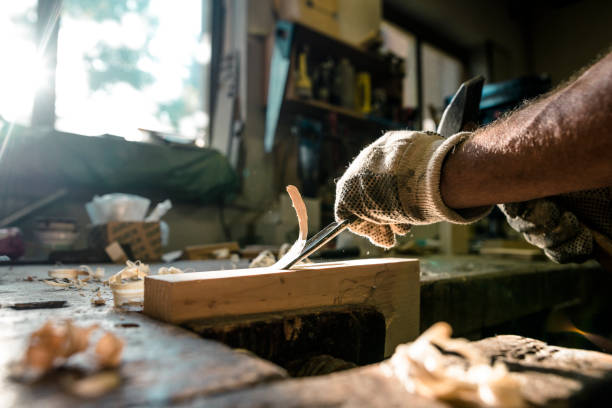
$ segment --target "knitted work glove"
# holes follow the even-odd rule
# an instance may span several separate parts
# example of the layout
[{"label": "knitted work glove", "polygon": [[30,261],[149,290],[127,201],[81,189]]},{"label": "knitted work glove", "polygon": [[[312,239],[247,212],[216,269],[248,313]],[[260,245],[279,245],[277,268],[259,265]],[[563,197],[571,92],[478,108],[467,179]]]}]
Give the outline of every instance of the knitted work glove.
[{"label": "knitted work glove", "polygon": [[528,242],[541,248],[550,259],[558,263],[583,262],[594,257],[594,235],[600,235],[599,240],[612,238],[612,187],[583,191],[517,203],[501,204],[500,208],[505,215],[510,226],[523,235]]},{"label": "knitted work glove", "polygon": [[338,221],[357,216],[358,220],[350,224],[349,229],[358,235],[367,237],[376,245],[389,248],[396,244],[395,234],[404,235],[410,230],[410,226],[435,223],[441,221],[466,224],[484,217],[492,207],[483,207],[461,210],[461,214],[449,208],[443,203],[439,189],[441,167],[446,155],[453,147],[469,137],[471,133],[463,132],[446,139],[433,132],[403,131],[388,132],[363,150],[354,160],[338,182],[336,188],[335,217]]}]

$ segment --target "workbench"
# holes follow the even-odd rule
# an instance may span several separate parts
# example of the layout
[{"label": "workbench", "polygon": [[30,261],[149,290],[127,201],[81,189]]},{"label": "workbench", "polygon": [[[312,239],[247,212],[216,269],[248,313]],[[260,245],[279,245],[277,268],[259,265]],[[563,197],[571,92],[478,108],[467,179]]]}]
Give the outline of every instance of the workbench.
[{"label": "workbench", "polygon": [[[153,320],[140,313],[114,309],[110,290],[104,286],[102,295],[107,304],[97,307],[90,304],[95,289],[102,285],[92,283],[78,290],[52,287],[37,279],[48,278],[49,265],[0,266],[0,406],[67,406],[74,404],[97,406],[116,406],[171,405],[228,407],[243,406],[406,406],[443,407],[448,405],[411,394],[394,378],[387,376],[377,363],[325,376],[290,378],[286,370],[245,350],[233,349],[221,343],[200,337],[192,331]],[[486,335],[515,333],[499,333],[499,328],[545,312],[559,306],[586,301],[608,278],[596,263],[558,265],[548,262],[477,256],[455,257],[434,256],[421,260],[421,330],[442,319],[452,325],[456,335],[476,339]],[[57,379],[57,372],[32,385],[16,383],[8,378],[8,363],[20,357],[24,351],[29,335],[49,319],[58,320],[71,317],[76,324],[84,326],[94,323],[124,339],[126,344],[120,368],[121,386],[97,400],[83,400],[66,393]],[[544,343],[518,336],[498,336],[473,343],[485,354],[506,360],[511,368],[536,381],[528,381],[524,394],[528,401],[537,405],[576,406],[611,394],[612,367],[594,357],[576,357],[576,364],[554,360],[554,354]],[[229,261],[180,261],[172,265],[183,269],[204,270],[230,269],[245,266],[245,261],[235,266]],[[12,304],[65,299],[66,307],[52,309],[16,310],[10,308]],[[106,277],[121,269],[121,265],[99,265],[106,269]],[[151,265],[152,273],[161,265]]]}]

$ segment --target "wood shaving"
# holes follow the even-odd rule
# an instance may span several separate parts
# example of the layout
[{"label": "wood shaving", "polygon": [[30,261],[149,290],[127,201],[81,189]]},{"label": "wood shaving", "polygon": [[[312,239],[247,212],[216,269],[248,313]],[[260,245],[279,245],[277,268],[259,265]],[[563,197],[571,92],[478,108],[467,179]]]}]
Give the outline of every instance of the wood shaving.
[{"label": "wood shaving", "polygon": [[67,287],[73,286],[73,283],[69,282],[62,281],[60,282],[55,280],[49,279],[45,280],[43,280],[43,282],[51,286],[68,288]]},{"label": "wood shaving", "polygon": [[[520,393],[521,381],[519,377],[509,372],[504,363],[498,361],[491,365],[488,358],[486,358],[465,339],[450,339],[452,329],[447,323],[441,322],[435,324],[412,343],[398,346],[392,358],[386,363],[395,377],[399,379],[409,392],[418,394],[425,397],[462,404],[502,407],[525,407],[526,403]],[[441,351],[457,353],[465,359],[466,363],[460,366],[456,364],[450,365]]]},{"label": "wood shaving", "polygon": [[308,233],[308,221],[307,210],[304,202],[299,191],[296,187],[292,185],[287,185],[286,190],[290,197],[298,219],[299,233],[298,240],[306,240]]},{"label": "wood shaving", "polygon": [[212,251],[212,253],[213,257],[216,259],[228,259],[230,256],[230,252],[229,248],[222,248]]},{"label": "wood shaving", "polygon": [[98,365],[103,368],[115,368],[120,364],[122,351],[123,350],[124,342],[113,334],[111,332],[107,332],[101,337],[96,346],[95,351]]},{"label": "wood shaving", "polygon": [[80,268],[87,272],[87,273],[89,277],[90,278],[95,281],[102,281],[105,275],[105,271],[104,268],[98,267],[97,267],[95,271],[90,267],[86,265],[82,265],[78,267]]},{"label": "wood shaving", "polygon": [[30,337],[26,351],[22,360],[13,366],[13,374],[23,379],[30,380],[35,380],[59,364],[63,363],[66,359],[74,354],[84,351],[88,345],[90,334],[99,326],[95,324],[84,328],[73,325],[71,321],[68,320],[58,325],[54,325],[51,321],[47,321],[41,328],[33,333]]},{"label": "wood shaving", "polygon": [[249,263],[249,268],[267,267],[271,266],[276,262],[276,258],[272,252],[268,250],[263,250],[265,251],[260,252],[258,256],[252,260],[250,264]]},{"label": "wood shaving", "polygon": [[148,275],[150,271],[149,266],[139,261],[133,262],[128,260],[126,263],[126,267],[110,277],[107,282],[111,285],[116,284],[120,284],[122,280],[135,279],[141,279]]},{"label": "wood shaving", "polygon": [[298,238],[284,256],[278,260],[275,264],[269,267],[273,269],[277,269],[285,267],[285,261],[299,256],[305,246],[308,233],[308,219],[306,206],[297,188],[293,185],[289,185],[285,188],[290,197],[298,219],[299,233]]},{"label": "wood shaving", "polygon": [[291,248],[291,244],[287,243],[283,243],[280,247],[278,253],[278,257],[279,259],[283,257],[290,249]]},{"label": "wood shaving", "polygon": [[119,306],[131,304],[141,304],[144,299],[144,277],[148,275],[150,270],[148,265],[144,264],[139,261],[134,262],[126,261],[126,267],[109,278],[107,282],[111,289],[115,306]]},{"label": "wood shaving", "polygon": [[90,275],[87,271],[80,269],[54,269],[49,271],[48,273],[51,278],[77,280],[79,275],[83,275],[88,277],[81,280],[85,281],[89,280],[89,275]]},{"label": "wood shaving", "polygon": [[[75,326],[70,319],[55,324],[50,319],[39,329],[31,334],[27,348],[21,360],[11,365],[11,376],[16,379],[29,382],[34,381],[53,369],[65,363],[70,356],[87,351],[90,345],[90,335],[100,326],[96,324],[86,327]],[[105,332],[96,344],[95,351],[96,368],[113,368],[119,366],[124,342],[109,332]]]},{"label": "wood shaving", "polygon": [[[96,272],[93,272],[89,266],[82,265],[77,269],[54,269],[49,271],[48,273],[51,279],[44,280],[42,281],[49,285],[59,287],[80,289],[85,286],[90,279],[99,280],[100,273],[104,276],[104,270],[101,268],[97,268]],[[78,277],[83,275],[87,277],[81,279]]]},{"label": "wood shaving", "polygon": [[97,398],[118,387],[121,383],[121,377],[116,371],[106,371],[91,375],[81,379],[75,380],[67,380],[64,385],[70,393],[79,397],[88,399]]},{"label": "wood shaving", "polygon": [[178,268],[172,266],[170,267],[160,267],[158,270],[158,275],[173,274],[180,274],[184,273],[184,271]]}]

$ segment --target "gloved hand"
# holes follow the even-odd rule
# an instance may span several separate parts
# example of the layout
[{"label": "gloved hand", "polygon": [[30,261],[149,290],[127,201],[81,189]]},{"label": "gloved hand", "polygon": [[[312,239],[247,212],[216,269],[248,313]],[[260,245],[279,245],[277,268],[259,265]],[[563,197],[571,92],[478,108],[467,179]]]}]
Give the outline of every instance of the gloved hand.
[{"label": "gloved hand", "polygon": [[522,234],[528,242],[544,250],[545,254],[552,260],[559,263],[578,262],[583,262],[594,257],[594,250],[597,244],[594,235],[599,235],[598,239],[604,239],[612,237],[612,187],[596,189],[565,194],[557,196],[516,203],[502,204],[498,206],[506,216],[507,220],[511,227]]},{"label": "gloved hand", "polygon": [[368,237],[375,245],[390,248],[396,244],[395,234],[405,235],[412,225],[429,224],[444,221],[462,224],[467,224],[485,216],[489,212],[491,207],[483,207],[461,210],[461,214],[447,207],[442,200],[439,189],[441,168],[446,154],[455,146],[471,136],[470,132],[457,133],[446,140],[434,132],[402,131],[394,131],[387,133],[367,147],[358,155],[338,182],[336,187],[335,218],[339,221],[355,215],[359,218],[349,226],[350,230],[359,235]]}]

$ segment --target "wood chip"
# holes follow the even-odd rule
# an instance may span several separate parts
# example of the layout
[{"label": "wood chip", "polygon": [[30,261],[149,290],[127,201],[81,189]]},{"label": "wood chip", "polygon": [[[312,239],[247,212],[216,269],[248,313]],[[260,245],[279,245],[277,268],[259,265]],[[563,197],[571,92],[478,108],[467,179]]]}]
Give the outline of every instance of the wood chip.
[{"label": "wood chip", "polygon": [[102,306],[106,304],[106,302],[102,297],[100,292],[98,290],[97,295],[97,296],[91,299],[91,301],[92,305],[97,306]]}]

